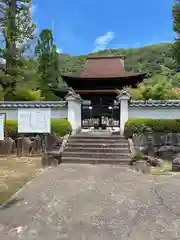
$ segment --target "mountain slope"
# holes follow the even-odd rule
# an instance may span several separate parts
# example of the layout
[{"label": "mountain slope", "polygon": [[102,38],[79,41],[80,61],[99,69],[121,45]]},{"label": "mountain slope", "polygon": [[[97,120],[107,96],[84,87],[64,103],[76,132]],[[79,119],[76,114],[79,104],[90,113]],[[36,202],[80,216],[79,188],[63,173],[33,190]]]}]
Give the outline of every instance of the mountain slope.
[{"label": "mountain slope", "polygon": [[[162,73],[166,68],[166,71],[171,71],[171,73],[175,75],[177,66],[173,58],[171,49],[172,45],[171,43],[160,43],[162,44],[157,44],[149,46],[133,49],[109,49],[91,54],[95,55],[99,55],[112,54],[116,55],[121,54],[126,56],[125,65],[126,70],[128,71],[132,70],[136,72],[146,72],[152,75],[158,73]],[[65,54],[60,54],[60,68],[62,74],[68,74],[82,71],[87,55],[72,56]]]}]

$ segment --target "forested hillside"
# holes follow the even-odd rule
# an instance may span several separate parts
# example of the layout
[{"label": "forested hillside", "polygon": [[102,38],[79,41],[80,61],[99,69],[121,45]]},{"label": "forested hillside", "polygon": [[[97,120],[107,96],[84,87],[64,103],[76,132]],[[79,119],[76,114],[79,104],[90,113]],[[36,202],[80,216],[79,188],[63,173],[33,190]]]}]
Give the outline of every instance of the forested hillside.
[{"label": "forested hillside", "polygon": [[[170,74],[174,75],[176,73],[177,67],[176,63],[172,55],[172,44],[168,43],[161,43],[163,44],[158,44],[135,49],[110,49],[94,53],[92,55],[101,55],[110,54],[117,55],[121,54],[126,56],[125,67],[127,71],[132,70],[136,72],[146,72],[152,75],[157,74],[166,74],[164,75]],[[61,73],[65,74],[82,71],[87,55],[73,56],[68,55],[64,54],[60,54],[60,69]]]},{"label": "forested hillside", "polygon": [[[32,101],[37,100],[58,100],[52,89],[59,89],[60,92],[66,86],[61,77],[62,74],[69,74],[82,71],[88,55],[72,56],[65,53],[60,54],[54,40],[54,35],[51,29],[45,28],[38,34],[36,23],[34,23],[33,13],[33,0],[5,0],[0,2],[0,10],[1,14],[0,23],[1,26],[0,31],[1,36],[0,49],[0,100]],[[173,20],[173,29],[177,36],[174,44],[170,43],[164,43],[133,49],[110,49],[90,54],[99,55],[126,55],[125,68],[127,71],[142,72],[148,73],[148,78],[135,89],[128,89],[133,99],[180,99],[180,92],[177,92],[177,87],[180,87],[180,72],[177,71],[180,65],[180,16],[179,12],[180,6],[180,0],[177,0],[173,6],[172,12]]]}]

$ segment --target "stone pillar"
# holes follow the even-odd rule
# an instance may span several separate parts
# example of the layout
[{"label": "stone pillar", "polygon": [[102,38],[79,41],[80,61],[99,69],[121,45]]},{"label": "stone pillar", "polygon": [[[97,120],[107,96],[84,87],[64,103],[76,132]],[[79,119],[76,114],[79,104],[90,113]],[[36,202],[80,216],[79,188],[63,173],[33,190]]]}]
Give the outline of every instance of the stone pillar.
[{"label": "stone pillar", "polygon": [[129,96],[125,90],[122,90],[120,94],[117,97],[118,100],[120,104],[120,135],[124,136],[122,135],[124,135],[124,130],[125,124],[128,119],[128,102],[130,98],[129,97]]},{"label": "stone pillar", "polygon": [[72,128],[72,135],[81,129],[81,105],[83,101],[80,96],[81,95],[76,94],[72,89],[70,89],[66,97],[66,101],[68,102],[68,120],[71,124]]}]

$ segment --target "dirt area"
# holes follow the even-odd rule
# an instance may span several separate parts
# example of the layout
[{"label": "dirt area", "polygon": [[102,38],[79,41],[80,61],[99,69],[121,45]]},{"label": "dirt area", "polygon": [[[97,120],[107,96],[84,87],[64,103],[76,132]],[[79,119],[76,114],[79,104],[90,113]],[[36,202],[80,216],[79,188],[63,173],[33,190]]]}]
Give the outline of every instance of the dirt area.
[{"label": "dirt area", "polygon": [[29,157],[31,158],[26,157],[18,158],[14,156],[10,156],[12,157],[0,157],[0,205],[7,201],[14,193],[20,189],[23,185],[29,181],[38,174],[42,170],[40,157]]}]

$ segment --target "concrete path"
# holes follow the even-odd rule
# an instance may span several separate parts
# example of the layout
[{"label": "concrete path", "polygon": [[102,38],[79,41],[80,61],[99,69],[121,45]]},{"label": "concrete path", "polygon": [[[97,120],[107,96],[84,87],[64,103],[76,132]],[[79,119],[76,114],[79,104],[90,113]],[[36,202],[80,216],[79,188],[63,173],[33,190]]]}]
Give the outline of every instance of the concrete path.
[{"label": "concrete path", "polygon": [[15,240],[20,239],[27,240],[31,239],[42,240],[54,240],[58,239],[67,240],[147,240],[180,240],[180,177],[156,177],[143,175],[136,173],[125,167],[78,165],[63,165],[46,171],[17,195],[17,199],[4,209],[0,209],[0,239],[5,240]]}]

